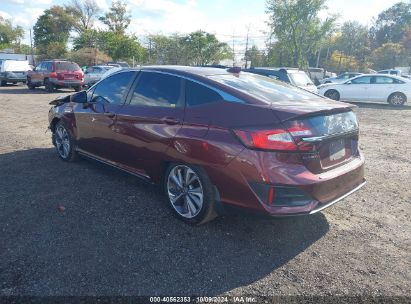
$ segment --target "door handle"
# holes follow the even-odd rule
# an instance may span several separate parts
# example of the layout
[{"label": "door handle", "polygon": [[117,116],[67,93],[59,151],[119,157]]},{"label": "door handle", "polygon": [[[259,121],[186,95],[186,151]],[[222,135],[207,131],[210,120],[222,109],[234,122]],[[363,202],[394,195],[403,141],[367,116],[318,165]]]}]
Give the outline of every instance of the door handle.
[{"label": "door handle", "polygon": [[110,118],[114,118],[116,114],[112,112],[104,112],[104,114],[105,116]]},{"label": "door handle", "polygon": [[175,125],[180,123],[180,120],[177,119],[172,117],[166,117],[162,119],[161,120],[166,124],[171,125]]}]

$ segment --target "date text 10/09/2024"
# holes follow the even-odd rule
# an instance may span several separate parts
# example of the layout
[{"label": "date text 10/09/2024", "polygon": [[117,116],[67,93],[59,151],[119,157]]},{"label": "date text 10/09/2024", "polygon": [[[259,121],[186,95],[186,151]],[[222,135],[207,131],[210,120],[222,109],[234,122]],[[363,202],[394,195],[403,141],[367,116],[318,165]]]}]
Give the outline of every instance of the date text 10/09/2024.
[{"label": "date text 10/09/2024", "polygon": [[217,297],[150,297],[149,299],[150,303],[256,303],[257,301],[256,297],[234,296],[230,297],[226,296],[221,296]]}]

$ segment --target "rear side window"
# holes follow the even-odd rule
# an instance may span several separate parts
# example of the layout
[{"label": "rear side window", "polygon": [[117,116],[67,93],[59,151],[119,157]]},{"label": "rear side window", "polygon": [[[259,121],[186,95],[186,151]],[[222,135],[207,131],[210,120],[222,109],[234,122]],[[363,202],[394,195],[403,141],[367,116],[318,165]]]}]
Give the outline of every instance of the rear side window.
[{"label": "rear side window", "polygon": [[386,77],[379,76],[375,77],[375,83],[378,84],[390,84],[395,83],[393,78],[387,77]]},{"label": "rear side window", "polygon": [[182,83],[181,78],[174,76],[160,73],[150,72],[142,72],[136,87],[135,88],[129,105],[137,105],[155,107],[175,107],[184,105],[181,99]]},{"label": "rear side window", "polygon": [[220,101],[223,99],[220,94],[210,89],[203,85],[195,83],[195,82],[187,80],[185,88],[185,97],[187,106],[197,106],[215,102]]},{"label": "rear side window", "polygon": [[133,77],[134,72],[121,72],[123,73],[118,73],[108,77],[100,82],[96,87],[93,94],[93,102],[100,102],[114,104],[118,104],[122,103],[124,95],[129,84]]},{"label": "rear side window", "polygon": [[55,62],[56,70],[57,71],[76,71],[80,70],[80,68],[76,63],[72,62],[67,62],[61,61],[63,62]]}]

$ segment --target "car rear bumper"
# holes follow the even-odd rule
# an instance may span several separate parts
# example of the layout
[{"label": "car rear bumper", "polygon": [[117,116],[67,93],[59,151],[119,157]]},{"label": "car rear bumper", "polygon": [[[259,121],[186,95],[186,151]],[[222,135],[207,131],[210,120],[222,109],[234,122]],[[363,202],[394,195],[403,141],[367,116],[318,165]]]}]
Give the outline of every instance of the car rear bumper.
[{"label": "car rear bumper", "polygon": [[83,81],[75,80],[60,80],[52,78],[51,78],[48,80],[56,86],[62,87],[71,88],[82,86],[84,85],[84,83]]},{"label": "car rear bumper", "polygon": [[[219,191],[222,203],[245,208],[272,216],[285,216],[311,214],[318,212],[340,201],[365,186],[364,169],[364,159],[361,154],[344,165],[320,174],[313,173],[295,159],[283,159],[280,154],[245,149],[236,159],[232,161],[226,169],[211,174],[211,178]],[[283,196],[277,196],[278,200],[270,204],[267,201],[267,192],[256,190],[255,183],[268,189],[274,187],[274,193],[280,193],[282,189],[288,189],[286,195],[292,196],[294,191],[299,195],[304,192],[303,198],[298,204],[290,203],[292,200],[284,202]]]},{"label": "car rear bumper", "polygon": [[13,82],[26,82],[26,77],[0,77],[0,81]]},{"label": "car rear bumper", "polygon": [[331,206],[347,197],[357,191],[361,189],[366,183],[365,178],[362,183],[353,189],[341,196],[327,203],[323,204],[318,204],[313,210],[308,213],[310,214],[314,214],[321,211],[322,210]]}]

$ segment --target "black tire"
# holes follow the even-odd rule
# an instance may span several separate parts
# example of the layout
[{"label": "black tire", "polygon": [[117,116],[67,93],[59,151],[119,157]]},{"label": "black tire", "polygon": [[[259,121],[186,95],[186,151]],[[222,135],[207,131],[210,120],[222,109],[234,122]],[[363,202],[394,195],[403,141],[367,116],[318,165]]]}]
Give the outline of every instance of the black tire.
[{"label": "black tire", "polygon": [[1,81],[0,84],[2,86],[6,86],[7,84],[7,82],[5,81]]},{"label": "black tire", "polygon": [[74,87],[75,92],[79,92],[83,90],[83,87],[81,86],[76,86],[78,87]]},{"label": "black tire", "polygon": [[[79,158],[77,153],[75,150],[75,141],[72,137],[69,131],[66,127],[63,122],[59,121],[56,125],[52,137],[52,141],[56,148],[56,151],[59,158],[65,161],[70,162],[76,161]],[[60,131],[64,130],[65,134],[60,135]],[[67,143],[68,147],[63,146]]]},{"label": "black tire", "polygon": [[31,90],[35,90],[35,86],[31,83],[31,79],[29,77],[27,80],[27,87]]},{"label": "black tire", "polygon": [[54,92],[55,88],[55,87],[47,78],[44,82],[45,87],[46,91],[50,93]]},{"label": "black tire", "polygon": [[333,100],[339,101],[340,100],[340,96],[339,92],[333,89],[329,90],[327,90],[324,94],[324,96]]},{"label": "black tire", "polygon": [[[215,192],[214,187],[208,177],[206,173],[202,168],[195,166],[185,164],[181,164],[171,163],[167,169],[164,178],[164,183],[163,187],[166,198],[169,206],[173,211],[176,217],[185,222],[191,224],[200,225],[212,220],[218,216],[218,215],[215,209]],[[183,216],[177,209],[171,201],[171,197],[169,191],[169,179],[173,180],[170,176],[174,170],[178,170],[180,168],[189,168],[198,177],[199,181],[199,185],[202,191],[202,197],[203,199],[201,207],[196,215],[189,218],[187,216]],[[185,186],[187,188],[186,192],[186,196],[190,196],[189,191],[190,184]],[[183,195],[181,205],[182,210],[186,200]]]},{"label": "black tire", "polygon": [[400,92],[395,92],[390,95],[388,99],[388,103],[394,106],[403,106],[407,100],[406,95]]}]

